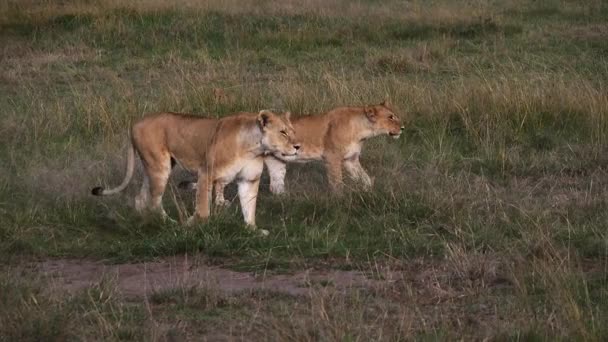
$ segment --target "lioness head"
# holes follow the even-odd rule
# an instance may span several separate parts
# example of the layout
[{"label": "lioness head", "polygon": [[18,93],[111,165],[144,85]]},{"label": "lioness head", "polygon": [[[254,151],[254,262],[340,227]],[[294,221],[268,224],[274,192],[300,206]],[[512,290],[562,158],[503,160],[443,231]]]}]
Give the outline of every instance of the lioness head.
[{"label": "lioness head", "polygon": [[393,111],[388,100],[386,100],[378,105],[374,105],[365,107],[365,113],[372,125],[375,135],[387,134],[395,139],[399,138],[404,128],[400,119]]},{"label": "lioness head", "polygon": [[274,113],[268,110],[261,110],[257,117],[258,123],[263,134],[262,145],[266,152],[286,161],[295,158],[301,145],[295,141],[295,132],[290,121],[290,111],[281,116]]}]

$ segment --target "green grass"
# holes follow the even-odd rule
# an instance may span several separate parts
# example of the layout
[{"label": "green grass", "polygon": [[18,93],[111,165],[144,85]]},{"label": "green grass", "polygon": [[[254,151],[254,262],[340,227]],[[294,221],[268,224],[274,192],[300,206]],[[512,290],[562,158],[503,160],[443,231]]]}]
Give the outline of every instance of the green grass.
[{"label": "green grass", "polygon": [[[605,339],[607,332],[600,324],[607,316],[606,277],[600,275],[608,260],[607,205],[608,69],[608,6],[601,1],[420,2],[332,1],[289,6],[283,3],[189,2],[142,1],[131,4],[76,0],[60,4],[10,0],[0,5],[0,255],[8,268],[27,260],[62,257],[103,259],[112,262],[132,262],[182,254],[202,254],[215,262],[243,271],[293,272],[305,267],[357,269],[374,264],[414,265],[418,260],[473,263],[479,254],[496,257],[510,280],[507,293],[483,292],[497,305],[507,298],[521,306],[523,319],[512,305],[490,320],[497,330],[486,335],[500,339]],[[351,186],[343,197],[329,196],[324,170],[317,164],[291,166],[287,179],[289,194],[278,198],[268,193],[266,177],[258,203],[257,223],[272,234],[264,239],[244,229],[238,205],[214,213],[210,221],[191,228],[136,216],[131,205],[137,184],[115,198],[94,198],[88,194],[92,186],[118,183],[122,177],[128,126],[147,112],[170,110],[221,116],[241,110],[272,108],[304,114],[319,113],[337,106],[381,102],[387,95],[408,126],[400,141],[378,138],[367,142],[361,162],[375,180],[373,192],[365,193]],[[18,307],[26,324],[18,329],[18,319],[2,316],[8,339],[37,340],[72,339],[71,328],[85,320],[75,338],[148,339],[184,330],[171,324],[171,313],[176,312],[189,322],[224,317],[222,301],[191,306],[181,292],[158,295],[154,304],[171,327],[150,332],[124,326],[154,319],[144,306],[113,298],[109,308],[91,304],[85,294],[58,299],[52,296],[32,307],[30,285],[2,283],[10,291],[23,292],[2,297],[2,307]],[[295,310],[302,320],[292,324],[286,317],[297,301],[285,298],[263,308],[269,318],[248,329],[268,328],[276,339],[367,339],[386,335],[436,340],[468,336],[483,338],[486,330],[462,323],[465,316],[488,317],[488,313],[463,305],[440,320],[421,302],[416,323],[428,322],[425,329],[379,324],[366,335],[356,326],[328,314],[318,330],[307,331],[321,311]],[[390,297],[378,301],[372,295],[361,303],[350,297],[335,305],[353,311],[352,322],[369,322],[364,303],[374,303],[390,317],[403,317],[390,310]],[[165,206],[172,217],[192,211],[193,194],[172,189],[165,197]],[[97,323],[81,318],[82,309],[91,306],[100,308]],[[254,306],[249,302],[228,307],[247,317]],[[216,102],[212,89],[221,87],[229,99]],[[179,173],[173,177],[175,185],[186,177]],[[193,288],[192,297],[206,297]]]}]

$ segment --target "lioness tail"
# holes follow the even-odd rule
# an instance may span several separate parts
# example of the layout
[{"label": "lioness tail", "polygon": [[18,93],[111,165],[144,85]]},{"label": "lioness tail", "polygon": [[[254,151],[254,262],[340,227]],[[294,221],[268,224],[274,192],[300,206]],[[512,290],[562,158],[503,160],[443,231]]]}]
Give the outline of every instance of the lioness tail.
[{"label": "lioness tail", "polygon": [[92,189],[91,194],[98,196],[102,196],[115,194],[125,189],[129,183],[133,175],[134,170],[135,158],[135,150],[133,145],[129,143],[130,147],[128,150],[126,175],[122,183],[118,187],[111,189],[106,190],[102,187],[96,187]]}]

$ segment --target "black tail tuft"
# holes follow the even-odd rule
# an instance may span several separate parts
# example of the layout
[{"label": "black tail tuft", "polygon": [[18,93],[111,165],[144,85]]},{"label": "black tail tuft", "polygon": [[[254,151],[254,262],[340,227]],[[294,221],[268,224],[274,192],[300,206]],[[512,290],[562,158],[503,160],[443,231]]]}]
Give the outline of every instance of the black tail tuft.
[{"label": "black tail tuft", "polygon": [[92,195],[99,196],[103,195],[104,188],[102,187],[96,187],[91,190]]}]

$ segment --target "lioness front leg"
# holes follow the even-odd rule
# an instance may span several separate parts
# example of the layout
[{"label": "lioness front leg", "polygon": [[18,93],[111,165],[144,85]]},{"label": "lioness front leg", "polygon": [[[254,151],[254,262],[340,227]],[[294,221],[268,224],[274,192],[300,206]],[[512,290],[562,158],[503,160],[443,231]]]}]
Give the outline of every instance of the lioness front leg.
[{"label": "lioness front leg", "polygon": [[373,184],[372,180],[363,168],[360,163],[358,156],[353,158],[345,160],[344,163],[345,168],[350,177],[355,181],[361,182],[365,190],[370,190]]},{"label": "lioness front leg", "polygon": [[187,224],[191,225],[198,220],[203,220],[207,219],[210,215],[211,185],[210,175],[205,171],[199,171],[197,187],[196,206],[195,213],[188,219]]},{"label": "lioness front leg", "polygon": [[342,175],[342,158],[337,155],[330,155],[325,158],[325,164],[327,171],[329,184],[331,189],[336,193],[341,193],[343,188]]},{"label": "lioness front leg", "polygon": [[[260,180],[259,178],[255,180],[240,180],[238,183],[238,190],[239,198],[243,216],[246,223],[250,228],[255,230],[255,216],[257,197],[259,189],[259,184]],[[268,235],[269,233],[267,230],[261,229],[260,232],[263,235]]]},{"label": "lioness front leg", "polygon": [[285,192],[285,187],[284,183],[286,172],[286,163],[271,156],[269,156],[264,158],[264,162],[268,170],[270,178],[270,191],[274,194],[281,194]]},{"label": "lioness front leg", "polygon": [[149,179],[145,171],[144,174],[141,188],[140,192],[135,198],[135,208],[138,213],[143,213],[145,209],[149,206],[149,200],[150,194],[149,183]]}]

